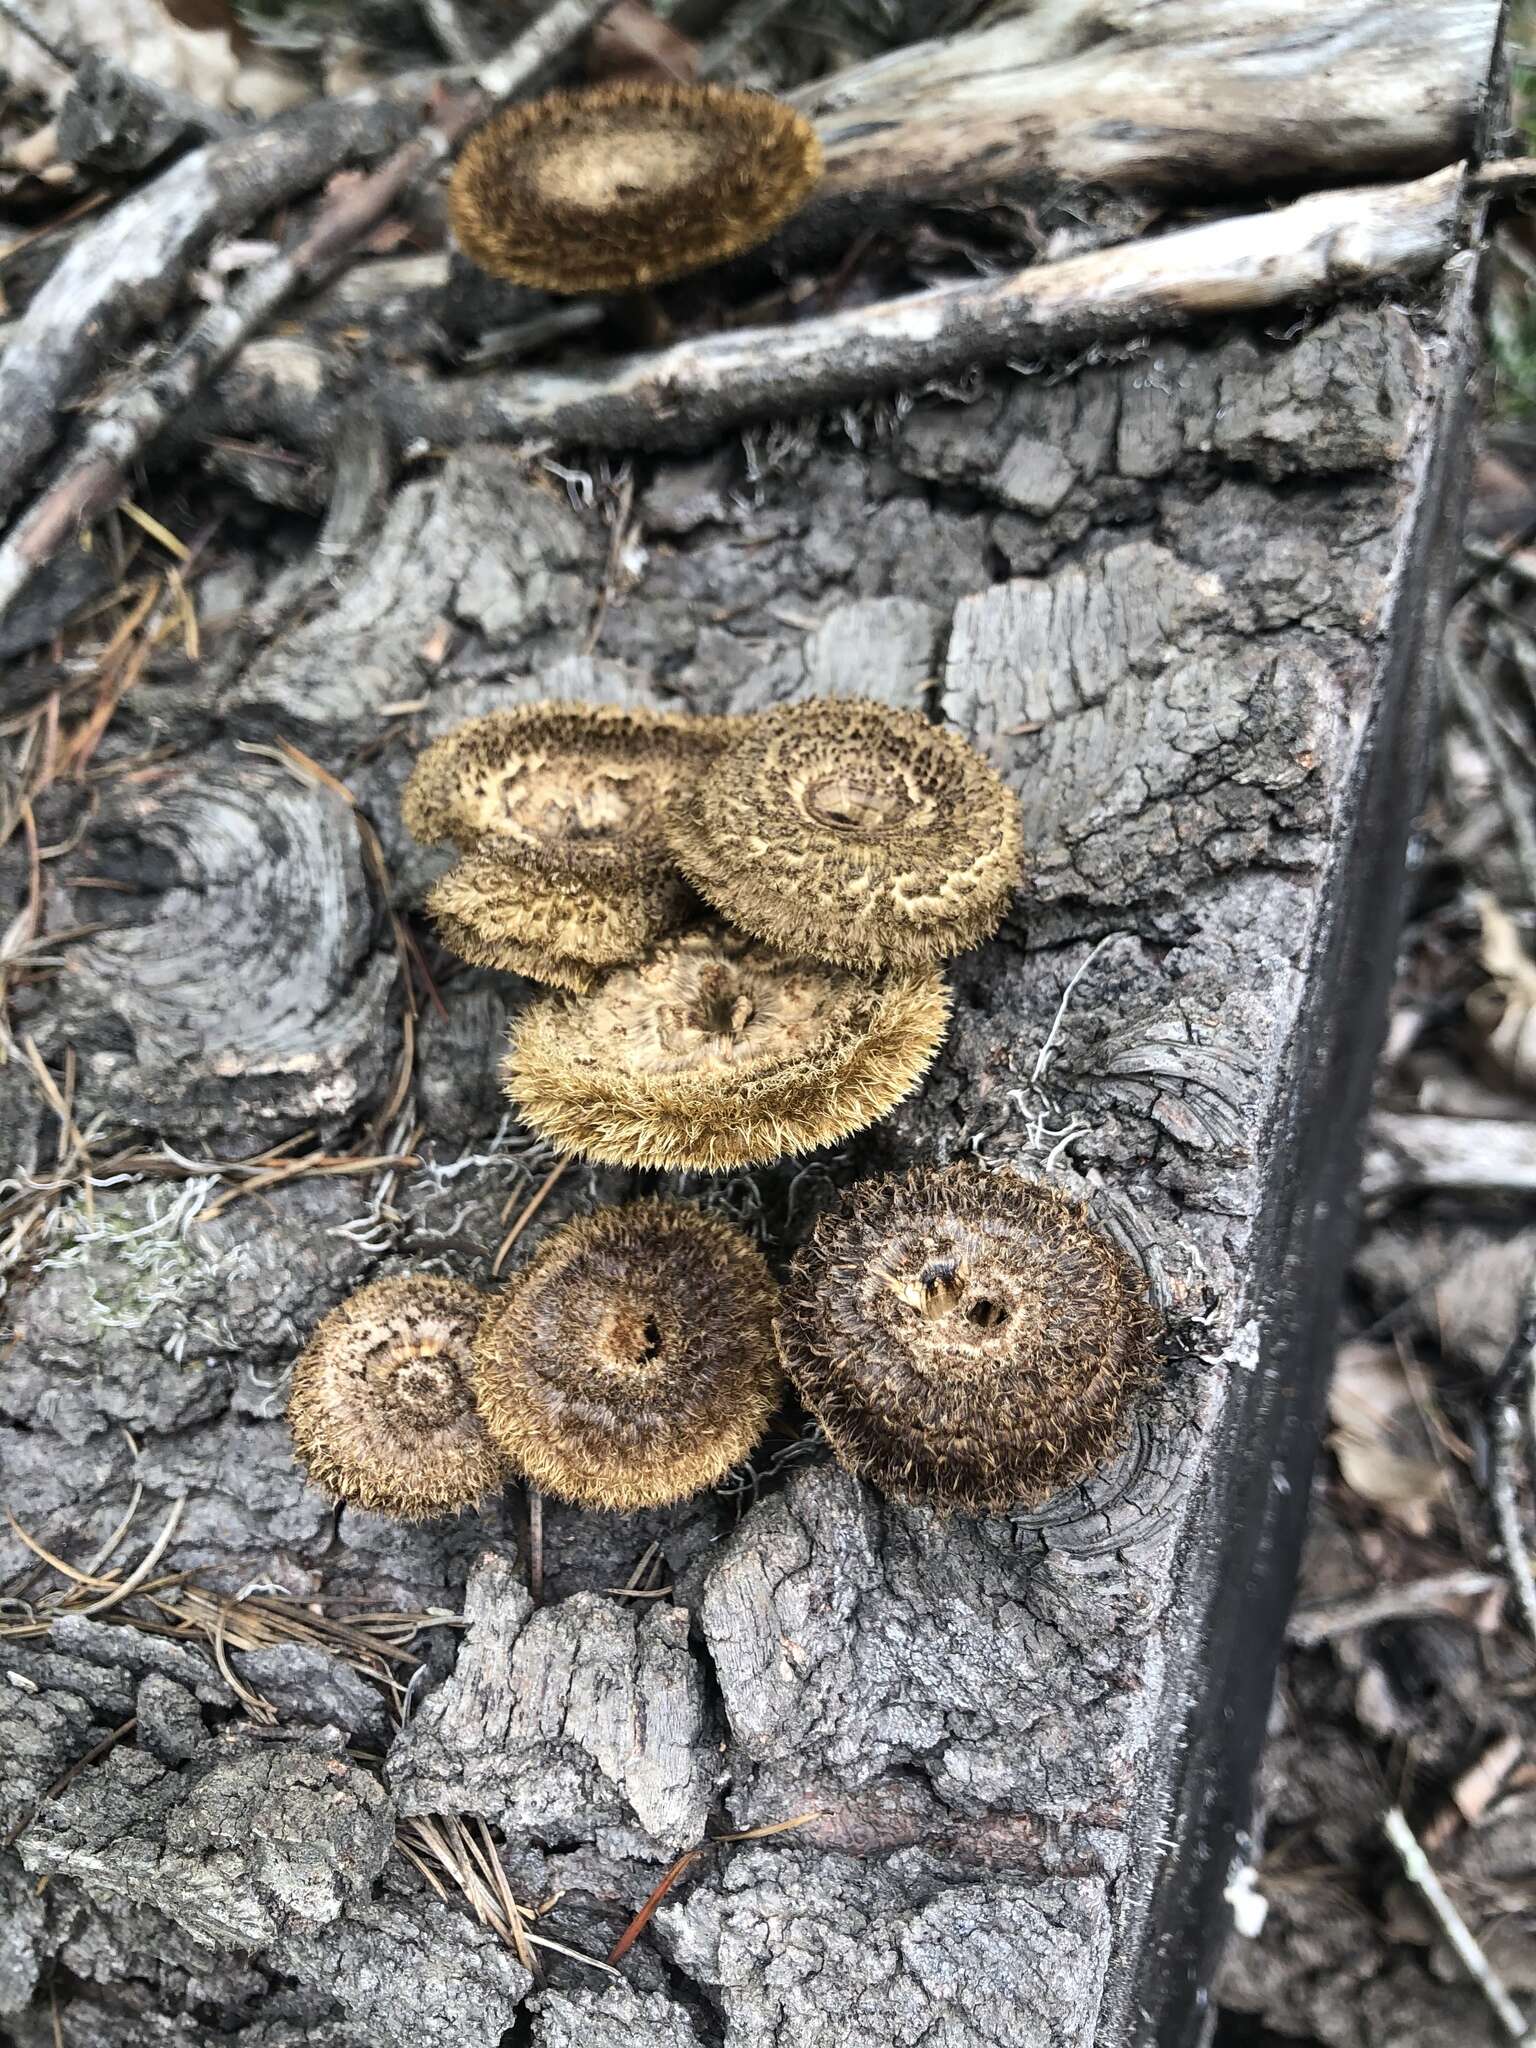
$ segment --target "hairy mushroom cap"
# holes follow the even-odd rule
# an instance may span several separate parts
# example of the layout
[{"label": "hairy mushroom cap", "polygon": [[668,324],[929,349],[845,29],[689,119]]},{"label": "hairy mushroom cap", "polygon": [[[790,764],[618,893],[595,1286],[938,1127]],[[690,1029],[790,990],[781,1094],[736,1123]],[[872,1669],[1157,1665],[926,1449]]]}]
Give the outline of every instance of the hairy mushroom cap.
[{"label": "hairy mushroom cap", "polygon": [[1097,1227],[1081,1204],[1059,1189],[968,1164],[856,1185],[839,1196],[797,1255],[786,1283],[777,1334],[785,1370],[823,1426],[840,1462],[896,1499],[981,1513],[1033,1506],[1086,1477],[1120,1442],[1134,1397],[1152,1382],[1157,1321],[1137,1265]]},{"label": "hairy mushroom cap", "polygon": [[988,763],[957,734],[904,711],[860,700],[810,700],[781,707],[737,726],[709,777],[692,784],[669,813],[673,856],[701,894],[736,925],[786,950],[857,967],[937,960],[977,944],[997,927],[1020,880],[1021,831],[1017,802]]},{"label": "hairy mushroom cap", "polygon": [[445,944],[472,964],[512,969],[572,990],[590,987],[601,970],[634,958],[683,919],[693,899],[670,859],[663,823],[666,808],[723,745],[735,722],[572,703],[550,703],[497,712],[469,722],[427,747],[416,764],[402,797],[403,820],[418,840],[454,843],[465,857],[431,891],[428,901]]},{"label": "hairy mushroom cap", "polygon": [[657,863],[666,861],[665,813],[677,793],[739,728],[741,722],[574,701],[551,701],[501,710],[468,721],[429,745],[417,760],[402,796],[402,815],[409,832],[424,843],[450,843],[467,853],[489,844],[531,860],[560,848],[575,862],[585,855],[603,862],[618,849]]},{"label": "hairy mushroom cap", "polygon": [[661,943],[641,962],[608,973],[588,996],[552,996],[532,1005],[516,1026],[502,1071],[505,1085],[526,1121],[562,1149],[607,1164],[716,1171],[777,1160],[848,1136],[890,1109],[917,1084],[942,1040],[948,1011],[948,988],[933,968],[884,970],[872,975],[794,960],[733,932],[709,926]]},{"label": "hairy mushroom cap", "polygon": [[447,197],[451,223],[460,247],[481,269],[520,284],[564,294],[632,290],[680,277],[762,243],[803,201],[822,173],[821,148],[812,125],[790,107],[764,94],[725,86],[631,80],[550,94],[500,111],[470,137],[455,166]]},{"label": "hairy mushroom cap", "polygon": [[558,852],[531,861],[484,847],[463,857],[428,893],[427,905],[444,945],[469,964],[516,972],[577,993],[591,990],[607,968],[636,959],[660,936],[682,923],[696,900],[676,872],[631,862],[621,850],[600,863],[585,855],[570,861]]},{"label": "hairy mushroom cap", "polygon": [[712,1485],[749,1454],[777,1404],[782,1381],[771,1329],[777,1289],[761,1254],[737,1229],[678,1202],[650,1201],[597,1211],[563,1227],[548,1240],[486,1318],[474,1347],[476,1398],[488,1430],[510,1461],[544,1491],[588,1507],[626,1509],[664,1505]]},{"label": "hairy mushroom cap", "polygon": [[288,1414],[297,1454],[314,1484],[348,1505],[412,1520],[452,1513],[479,1501],[505,1481],[507,1467],[472,1405],[469,1351],[486,1303],[475,1287],[443,1277],[416,1275],[384,1279],[364,1287],[323,1318],[294,1367]]}]

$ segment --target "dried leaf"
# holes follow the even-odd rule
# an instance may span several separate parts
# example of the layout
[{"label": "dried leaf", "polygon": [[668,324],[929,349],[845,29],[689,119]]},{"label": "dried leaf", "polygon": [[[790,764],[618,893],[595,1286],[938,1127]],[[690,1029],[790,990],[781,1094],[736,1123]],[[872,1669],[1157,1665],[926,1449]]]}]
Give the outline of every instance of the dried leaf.
[{"label": "dried leaf", "polygon": [[1468,1000],[1468,1014],[1485,1033],[1488,1049],[1505,1073],[1521,1088],[1536,1093],[1536,962],[1528,955],[1516,924],[1489,893],[1481,892],[1474,899],[1481,926],[1480,961],[1492,980]]},{"label": "dried leaf", "polygon": [[593,80],[623,77],[656,78],[690,83],[698,73],[698,45],[658,18],[642,0],[620,0],[593,31],[587,46],[587,74]]},{"label": "dried leaf", "polygon": [[1339,1349],[1329,1396],[1329,1409],[1334,1428],[1328,1440],[1346,1484],[1355,1494],[1417,1532],[1428,1533],[1431,1506],[1443,1495],[1445,1480],[1397,1356],[1390,1348],[1357,1341]]},{"label": "dried leaf", "polygon": [[1492,1742],[1477,1761],[1452,1786],[1452,1799],[1466,1821],[1473,1824],[1478,1822],[1504,1785],[1505,1780],[1520,1758],[1523,1746],[1519,1736],[1507,1732]]}]

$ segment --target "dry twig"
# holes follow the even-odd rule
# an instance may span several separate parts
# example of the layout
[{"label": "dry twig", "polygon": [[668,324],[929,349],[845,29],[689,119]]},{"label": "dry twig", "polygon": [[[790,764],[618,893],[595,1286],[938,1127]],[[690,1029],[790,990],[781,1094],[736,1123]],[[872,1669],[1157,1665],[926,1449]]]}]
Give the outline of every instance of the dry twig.
[{"label": "dry twig", "polygon": [[156,322],[176,296],[188,268],[218,231],[240,233],[270,209],[316,187],[340,167],[397,145],[418,125],[423,83],[406,78],[341,99],[317,103],[190,152],[80,235],[18,321],[0,365],[0,514],[5,511],[54,439],[67,408],[119,348],[142,326]]},{"label": "dry twig", "polygon": [[[958,283],[781,327],[743,329],[700,336],[584,374],[544,369],[472,378],[373,376],[369,398],[402,442],[445,448],[480,442],[539,440],[621,449],[700,446],[721,430],[753,419],[823,410],[999,361],[1056,357],[1084,346],[1103,347],[1217,316],[1342,295],[1437,269],[1453,254],[1464,173],[1457,165],[1409,184],[1315,193],[1263,214],[1232,217],[997,276]],[[271,405],[290,439],[324,443],[331,425],[319,409],[291,406],[278,378],[264,374],[265,389],[242,396],[242,416],[250,426]],[[310,382],[326,358],[300,346],[293,355],[293,374]]]},{"label": "dry twig", "polygon": [[1536,1441],[1529,1435],[1528,1420],[1536,1374],[1536,1275],[1533,1271],[1523,1293],[1516,1331],[1491,1389],[1489,1489],[1498,1539],[1515,1589],[1517,1601],[1530,1638],[1536,1645],[1536,1590],[1526,1532],[1522,1526],[1516,1494],[1522,1445],[1528,1458],[1536,1458]]},{"label": "dry twig", "polygon": [[1383,1817],[1383,1830],[1400,1859],[1409,1881],[1415,1886],[1504,2029],[1513,2040],[1522,2041],[1530,2037],[1527,2022],[1494,1971],[1479,1943],[1444,1889],[1401,1810],[1393,1806]]}]

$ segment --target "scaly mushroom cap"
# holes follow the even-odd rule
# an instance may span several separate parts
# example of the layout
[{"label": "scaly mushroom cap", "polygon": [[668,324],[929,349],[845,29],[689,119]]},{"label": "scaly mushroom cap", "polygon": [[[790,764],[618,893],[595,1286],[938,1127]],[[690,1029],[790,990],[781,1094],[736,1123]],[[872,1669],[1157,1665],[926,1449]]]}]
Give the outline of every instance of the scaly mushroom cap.
[{"label": "scaly mushroom cap", "polygon": [[854,1185],[822,1216],[792,1265],[776,1330],[784,1367],[825,1430],[840,1463],[899,1500],[981,1513],[1034,1506],[1087,1476],[1121,1441],[1133,1400],[1152,1380],[1157,1321],[1137,1265],[1098,1228],[1082,1205],[1057,1188],[966,1164]]},{"label": "scaly mushroom cap", "polygon": [[364,1287],[323,1318],[295,1365],[288,1411],[296,1452],[314,1484],[348,1505],[412,1520],[452,1513],[479,1501],[506,1481],[506,1466],[474,1408],[470,1386],[470,1346],[485,1307],[485,1297],[466,1283],[427,1274],[384,1279]]},{"label": "scaly mushroom cap", "polygon": [[562,1149],[607,1164],[716,1171],[777,1160],[848,1136],[886,1112],[915,1087],[942,1041],[950,998],[941,976],[933,968],[888,970],[872,975],[790,959],[736,933],[709,926],[661,943],[642,962],[610,972],[588,996],[549,997],[533,1005],[516,1025],[502,1071],[505,1087],[526,1121]]},{"label": "scaly mushroom cap", "polygon": [[735,924],[786,951],[855,966],[927,962],[962,951],[990,935],[1006,912],[1021,873],[1018,803],[986,761],[957,734],[910,713],[862,701],[813,700],[784,706],[739,725],[710,774],[681,794],[668,819],[673,855],[702,896]]},{"label": "scaly mushroom cap", "polygon": [[447,196],[451,224],[461,248],[481,269],[520,284],[563,294],[634,290],[696,271],[760,244],[800,205],[821,175],[822,154],[813,126],[792,108],[764,94],[723,86],[630,81],[550,94],[500,111],[470,137],[456,164]]},{"label": "scaly mushroom cap", "polygon": [[691,895],[670,861],[663,824],[664,809],[723,745],[736,723],[565,702],[500,711],[468,722],[424,750],[401,798],[404,821],[418,840],[456,844],[465,857],[430,893],[428,902],[445,944],[472,964],[511,969],[568,989],[588,988],[600,970],[635,958],[685,917]]},{"label": "scaly mushroom cap", "polygon": [[565,1226],[548,1240],[486,1318],[475,1345],[476,1398],[488,1430],[512,1463],[545,1492],[590,1508],[631,1509],[668,1504],[714,1484],[752,1451],[777,1403],[782,1382],[771,1330],[777,1288],[757,1248],[732,1226],[680,1203],[651,1201],[594,1212]]}]

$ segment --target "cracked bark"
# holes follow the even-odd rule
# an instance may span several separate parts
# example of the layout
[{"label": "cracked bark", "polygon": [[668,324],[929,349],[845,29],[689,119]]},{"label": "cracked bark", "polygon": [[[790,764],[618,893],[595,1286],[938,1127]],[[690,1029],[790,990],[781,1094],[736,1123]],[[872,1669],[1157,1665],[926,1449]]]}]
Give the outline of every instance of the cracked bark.
[{"label": "cracked bark", "polygon": [[[247,1656],[235,1675],[278,1707],[287,1740],[249,1730],[211,1657],[110,1616],[0,1647],[0,1744],[21,1810],[131,1713],[144,1731],[79,1774],[0,1861],[0,2007],[27,2048],[52,2038],[46,1985],[67,1984],[70,2043],[231,2040],[418,2043],[490,2048],[523,2008],[531,2042],[774,2048],[888,2038],[964,2048],[1115,2048],[1196,2038],[1301,1523],[1357,1122],[1373,1054],[1429,699],[1426,663],[1456,510],[1473,329],[1468,261],[1408,294],[1265,330],[1218,325],[1044,378],[1000,370],[974,393],[769,430],[636,471],[640,580],[595,609],[610,536],[539,463],[474,449],[404,483],[369,541],[325,583],[301,569],[212,645],[206,674],[147,677],[107,748],[177,745],[187,759],[108,800],[73,863],[48,868],[51,930],[109,915],[32,1029],[45,1058],[77,1057],[77,1107],[214,1160],[300,1131],[355,1137],[387,1102],[401,1028],[389,929],[343,802],[243,746],[290,735],[348,784],[378,826],[400,906],[418,904],[438,857],[403,840],[396,803],[414,743],[473,712],[555,693],[733,711],[836,688],[939,712],[973,737],[1022,793],[1034,871],[1004,932],[955,966],[956,1023],[923,1094],[837,1156],[683,1189],[752,1223],[781,1258],[834,1184],[921,1157],[1058,1162],[1140,1248],[1183,1344],[1117,1467],[1037,1517],[972,1521],[894,1507],[824,1464],[645,1517],[546,1510],[543,1607],[526,1594],[516,1500],[421,1530],[330,1509],[302,1485],[280,1419],[287,1369],[310,1323],[368,1273],[421,1262],[483,1279],[505,1204],[546,1170],[495,1090],[500,1034],[529,991],[510,977],[458,976],[421,1020],[409,1123],[423,1128],[383,1214],[371,1178],[297,1181],[197,1223],[152,1181],[102,1192],[92,1224],[72,1212],[16,1308],[0,1408],[6,1499],[38,1538],[82,1560],[107,1538],[138,1481],[147,1519],[188,1501],[163,1565],[230,1595],[261,1581],[303,1597],[466,1614],[468,1632],[434,1631],[412,1723],[388,1738],[371,1688],[321,1653]],[[562,1896],[545,1930],[605,1955],[681,1846],[813,1813],[795,1833],[712,1847],[679,1878],[615,1982],[553,1955],[544,1986],[386,1850],[398,1814],[484,1815],[521,1897]],[[517,1251],[638,1178],[577,1170],[559,1182]],[[26,1087],[0,1071],[0,1102],[28,1147],[53,1145]],[[653,1543],[669,1597],[616,1594]],[[36,1593],[37,1561],[5,1530],[0,1569]],[[38,828],[53,841],[72,827],[67,791]],[[70,888],[94,875],[132,882],[132,895]]]}]

